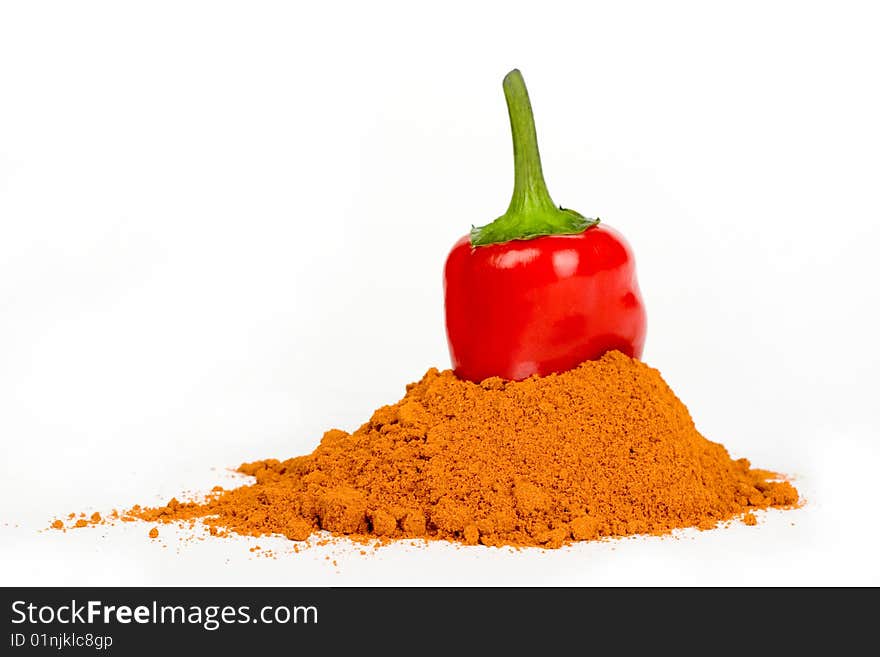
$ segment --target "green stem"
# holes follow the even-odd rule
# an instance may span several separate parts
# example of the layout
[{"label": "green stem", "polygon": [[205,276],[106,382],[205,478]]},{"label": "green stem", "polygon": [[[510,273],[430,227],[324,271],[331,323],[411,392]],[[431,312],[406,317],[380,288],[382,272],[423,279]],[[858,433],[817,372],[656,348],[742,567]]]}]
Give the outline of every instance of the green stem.
[{"label": "green stem", "polygon": [[543,175],[532,108],[523,77],[519,70],[515,69],[504,77],[503,87],[507,103],[513,140],[515,179],[513,195],[507,213],[528,212],[533,209],[553,209],[555,206],[549,194]]},{"label": "green stem", "polygon": [[557,207],[550,197],[543,175],[532,109],[524,80],[519,70],[514,69],[504,78],[503,87],[507,103],[513,140],[515,179],[513,193],[507,212],[492,223],[471,229],[471,242],[474,247],[517,240],[526,240],[548,235],[577,234],[598,223],[598,219],[588,219],[574,211]]}]

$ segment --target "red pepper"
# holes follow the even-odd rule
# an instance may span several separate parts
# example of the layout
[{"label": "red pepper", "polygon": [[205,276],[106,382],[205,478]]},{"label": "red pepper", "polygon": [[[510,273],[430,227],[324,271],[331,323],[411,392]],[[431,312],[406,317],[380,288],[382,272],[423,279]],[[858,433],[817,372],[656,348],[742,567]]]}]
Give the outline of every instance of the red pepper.
[{"label": "red pepper", "polygon": [[474,228],[456,243],[446,261],[444,282],[447,337],[454,370],[459,377],[477,382],[495,375],[511,381],[563,371],[615,349],[637,359],[641,356],[646,334],[646,316],[636,277],[633,253],[621,234],[610,227],[554,204],[544,182],[531,107],[523,78],[517,69],[505,76],[504,85],[513,136],[515,169],[515,182],[512,200],[506,213],[488,225]]}]

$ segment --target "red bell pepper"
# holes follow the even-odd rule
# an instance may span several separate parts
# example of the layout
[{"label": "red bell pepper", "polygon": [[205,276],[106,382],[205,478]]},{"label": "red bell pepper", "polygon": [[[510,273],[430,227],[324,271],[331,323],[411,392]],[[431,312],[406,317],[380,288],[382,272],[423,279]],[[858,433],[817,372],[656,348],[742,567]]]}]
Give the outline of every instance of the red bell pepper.
[{"label": "red bell pepper", "polygon": [[515,181],[512,199],[506,213],[488,225],[474,228],[454,245],[446,261],[444,282],[447,337],[454,370],[459,377],[477,382],[495,375],[511,381],[563,371],[615,349],[638,359],[642,353],[646,331],[646,316],[636,277],[633,253],[622,235],[597,219],[587,219],[577,212],[556,206],[550,198],[543,176],[531,106],[521,73],[517,69],[506,75],[503,85],[513,134]]}]

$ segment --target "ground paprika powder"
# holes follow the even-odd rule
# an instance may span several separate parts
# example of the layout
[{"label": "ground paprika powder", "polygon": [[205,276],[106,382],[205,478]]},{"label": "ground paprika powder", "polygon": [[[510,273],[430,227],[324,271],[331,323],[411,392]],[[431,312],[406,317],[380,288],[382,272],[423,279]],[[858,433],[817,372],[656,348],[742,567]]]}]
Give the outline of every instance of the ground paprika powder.
[{"label": "ground paprika powder", "polygon": [[573,541],[641,534],[663,534],[679,527],[712,528],[720,521],[738,518],[754,525],[753,509],[796,506],[798,491],[778,474],[752,468],[746,459],[733,460],[722,445],[709,441],[697,431],[686,408],[654,368],[614,350],[567,372],[515,382],[492,378],[476,383],[460,379],[450,371],[429,370],[420,381],[409,385],[403,400],[375,411],[371,419],[353,433],[335,429],[326,432],[313,453],[282,461],[272,459],[243,464],[238,470],[255,478],[254,484],[228,490],[217,487],[202,501],[181,502],[175,499],[158,508],[135,507],[127,513],[144,521],[165,523],[201,518],[214,535],[230,531],[249,536],[280,534],[299,542],[322,530],[355,538],[413,538],[442,539],[470,544],[557,547]]}]

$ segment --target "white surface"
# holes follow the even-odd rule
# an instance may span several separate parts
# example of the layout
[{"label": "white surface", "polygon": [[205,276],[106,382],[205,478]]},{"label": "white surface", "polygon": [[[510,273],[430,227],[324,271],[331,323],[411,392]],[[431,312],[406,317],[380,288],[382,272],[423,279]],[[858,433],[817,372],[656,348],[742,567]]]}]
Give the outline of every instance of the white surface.
[{"label": "white surface", "polygon": [[[877,508],[878,239],[880,159],[877,12],[870,3],[613,4],[449,3],[429,9],[414,4],[184,3],[106,3],[4,3],[0,8],[0,436],[4,471],[0,483],[0,584],[879,584]],[[706,435],[760,466],[795,474],[809,504],[799,511],[761,515],[759,526],[576,546],[555,552],[396,546],[365,555],[340,545],[266,559],[247,551],[256,544],[283,552],[291,544],[268,539],[179,543],[168,529],[152,542],[141,524],[60,533],[39,531],[57,514],[153,502],[227,481],[223,468],[248,460],[308,453],[328,426],[353,429],[432,365],[447,366],[439,273],[446,253],[459,234],[504,212],[512,185],[511,152],[500,78],[513,66],[521,67],[532,92],[547,177],[555,201],[619,227],[634,245],[650,320],[645,360],[661,369]]]}]

